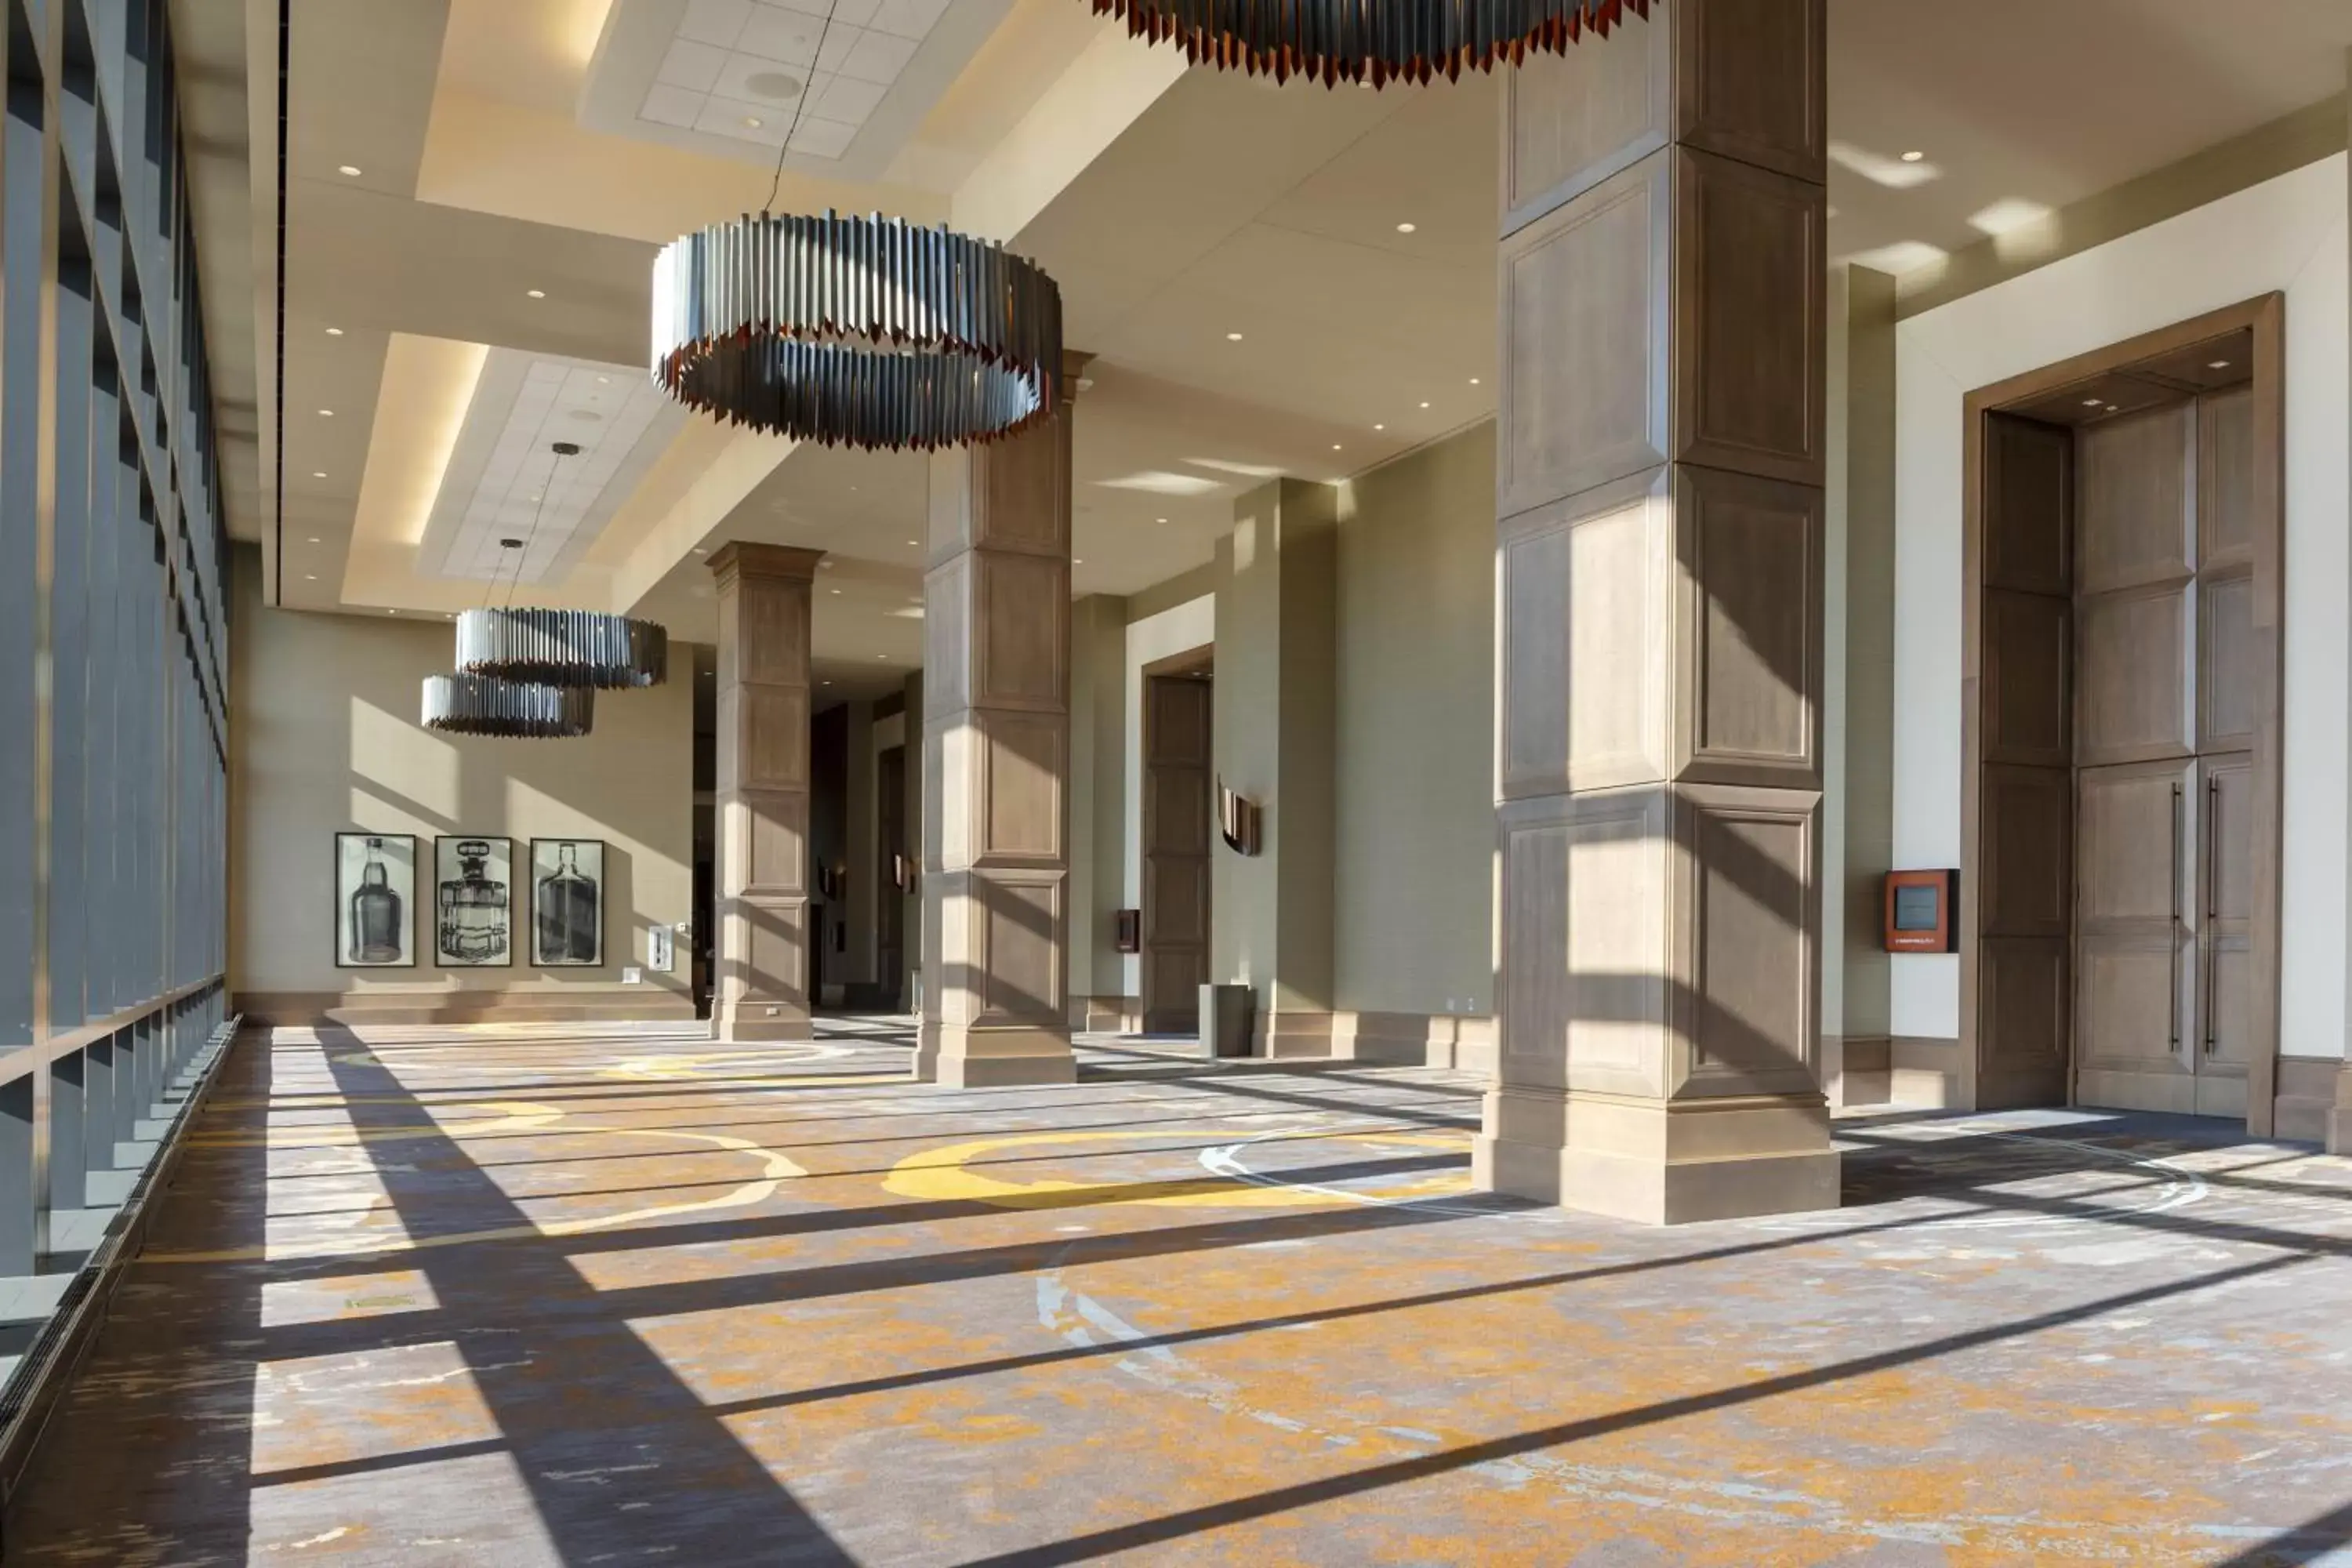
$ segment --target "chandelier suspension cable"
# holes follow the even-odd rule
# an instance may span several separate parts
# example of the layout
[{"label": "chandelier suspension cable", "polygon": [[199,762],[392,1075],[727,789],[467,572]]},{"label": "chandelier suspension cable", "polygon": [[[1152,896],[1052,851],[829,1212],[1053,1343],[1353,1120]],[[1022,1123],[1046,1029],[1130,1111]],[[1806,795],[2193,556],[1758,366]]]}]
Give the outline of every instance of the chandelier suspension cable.
[{"label": "chandelier suspension cable", "polygon": [[[780,187],[783,165],[799,121],[810,96],[807,84],[795,101],[793,116],[779,148],[770,190],[761,208],[763,214],[772,210]],[[810,65],[810,77],[813,80],[820,68],[825,45],[839,0],[828,0],[828,7],[821,28],[816,48]]]},{"label": "chandelier suspension cable", "polygon": [[536,501],[530,524],[520,550],[517,552],[515,569],[509,584],[507,605],[511,610],[530,545],[535,540],[536,531],[542,517],[547,498],[554,489],[556,476],[563,458],[576,454],[581,449],[575,443],[559,441],[551,445],[554,458],[549,475]]}]

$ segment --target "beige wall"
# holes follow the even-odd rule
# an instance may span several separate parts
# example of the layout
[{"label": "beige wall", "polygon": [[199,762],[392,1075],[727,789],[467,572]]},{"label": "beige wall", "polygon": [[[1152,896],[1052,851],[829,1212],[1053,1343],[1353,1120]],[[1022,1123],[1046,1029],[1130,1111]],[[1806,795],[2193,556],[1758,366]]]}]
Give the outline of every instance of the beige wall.
[{"label": "beige wall", "polygon": [[[1356,1012],[1488,1014],[1493,1008],[1493,847],[1494,426],[1488,422],[1356,478],[1343,504],[1338,563],[1336,1003]],[[1220,647],[1221,688],[1230,663]]]},{"label": "beige wall", "polygon": [[[509,742],[446,737],[417,723],[422,678],[448,669],[453,635],[449,622],[287,612],[260,604],[258,552],[241,546],[235,556],[230,746],[232,838],[230,983],[241,1006],[275,1017],[347,1008],[425,1009],[448,1017],[492,1008],[508,1016],[690,1016],[688,940],[678,938],[672,972],[622,984],[622,967],[645,965],[648,927],[691,920],[693,695],[690,675],[647,691],[600,695],[594,733],[580,741]],[[518,880],[523,880],[530,837],[593,837],[604,840],[608,892],[604,967],[539,970],[528,963],[527,900],[516,910],[517,952],[512,968],[436,969],[432,963],[429,882],[435,835],[511,837]],[[332,959],[333,834],[350,829],[417,836],[416,966],[409,969],[337,969]]]}]

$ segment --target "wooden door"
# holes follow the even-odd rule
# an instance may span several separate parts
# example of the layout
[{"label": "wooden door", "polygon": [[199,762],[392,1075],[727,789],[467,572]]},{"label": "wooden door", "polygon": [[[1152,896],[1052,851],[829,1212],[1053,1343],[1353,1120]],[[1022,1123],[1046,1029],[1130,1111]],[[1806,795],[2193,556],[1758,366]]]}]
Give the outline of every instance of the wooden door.
[{"label": "wooden door", "polygon": [[1191,1034],[1198,1030],[1198,987],[1209,977],[1212,793],[1212,683],[1197,675],[1147,676],[1144,684],[1142,840],[1141,1003],[1145,1033]]},{"label": "wooden door", "polygon": [[906,832],[906,748],[889,747],[879,753],[877,771],[877,811],[879,861],[877,884],[877,973],[876,976],[881,1005],[887,1011],[904,1007],[906,897],[898,884],[915,864]]},{"label": "wooden door", "polygon": [[2195,824],[2196,763],[2186,758],[2083,769],[2077,779],[2075,1037],[2077,1051],[2076,1100],[2095,1106],[2187,1112],[2196,1109],[2195,1060],[2189,1045],[2196,1016]]}]

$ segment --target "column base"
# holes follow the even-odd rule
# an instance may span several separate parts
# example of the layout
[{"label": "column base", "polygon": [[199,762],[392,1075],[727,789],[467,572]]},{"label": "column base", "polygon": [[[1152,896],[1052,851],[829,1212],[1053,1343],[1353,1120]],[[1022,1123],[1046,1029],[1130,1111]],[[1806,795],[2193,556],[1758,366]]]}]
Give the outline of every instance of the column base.
[{"label": "column base", "polygon": [[1474,1144],[1474,1182],[1478,1188],[1644,1224],[1668,1225],[1833,1209],[1841,1203],[1841,1158],[1832,1145],[1827,1106],[1821,1096],[1755,1096],[1671,1101],[1524,1088],[1496,1088],[1486,1095],[1484,1128]]},{"label": "column base", "polygon": [[919,1030],[915,1079],[953,1089],[964,1089],[1069,1084],[1076,1080],[1075,1058],[1067,1031],[1036,1026],[980,1027],[925,1021]]},{"label": "column base", "polygon": [[710,1032],[712,1039],[733,1043],[783,1041],[807,1041],[814,1037],[809,1013],[803,1004],[752,998],[714,1004]]},{"label": "column base", "polygon": [[2329,1116],[2326,1142],[2326,1152],[2335,1154],[2352,1154],[2352,1065],[2339,1071],[2336,1104]]},{"label": "column base", "polygon": [[1257,1054],[1269,1059],[1331,1059],[1335,1055],[1334,1031],[1335,1015],[1327,1011],[1286,1010],[1259,1015],[1254,1024]]}]

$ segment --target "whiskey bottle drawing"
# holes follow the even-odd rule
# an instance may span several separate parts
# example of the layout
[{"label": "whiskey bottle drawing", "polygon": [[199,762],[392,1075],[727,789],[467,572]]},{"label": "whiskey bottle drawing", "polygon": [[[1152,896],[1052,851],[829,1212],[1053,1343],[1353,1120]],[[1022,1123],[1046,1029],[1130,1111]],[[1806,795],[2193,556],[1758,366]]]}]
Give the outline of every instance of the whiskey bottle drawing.
[{"label": "whiskey bottle drawing", "polygon": [[468,964],[492,963],[505,959],[509,947],[509,885],[503,880],[490,880],[486,874],[491,846],[488,842],[467,838],[457,845],[460,876],[438,884],[440,956],[451,962]]},{"label": "whiskey bottle drawing", "polygon": [[591,964],[598,959],[599,889],[595,881],[578,871],[575,845],[564,843],[558,846],[559,864],[554,871],[538,882],[536,908],[538,963]]},{"label": "whiskey bottle drawing", "polygon": [[366,841],[367,857],[362,869],[360,883],[351,897],[351,942],[349,962],[361,964],[397,963],[402,956],[403,900],[389,883],[388,871],[381,857],[382,838],[371,837]]}]

